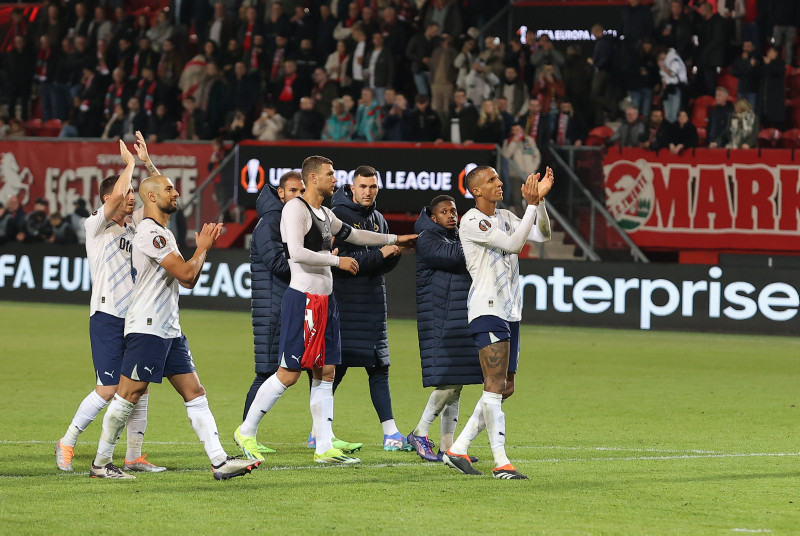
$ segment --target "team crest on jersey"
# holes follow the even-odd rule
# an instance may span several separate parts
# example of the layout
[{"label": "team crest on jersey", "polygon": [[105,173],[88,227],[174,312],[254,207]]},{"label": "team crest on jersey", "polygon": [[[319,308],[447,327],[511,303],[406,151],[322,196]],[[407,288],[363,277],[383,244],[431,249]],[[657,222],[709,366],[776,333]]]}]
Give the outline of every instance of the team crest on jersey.
[{"label": "team crest on jersey", "polygon": [[379,227],[377,223],[375,223],[374,226],[374,231],[377,232],[379,231]]},{"label": "team crest on jersey", "polygon": [[153,244],[156,249],[160,249],[164,247],[166,244],[166,240],[163,236],[159,235],[157,235],[153,240]]},{"label": "team crest on jersey", "polygon": [[486,231],[490,229],[491,227],[491,223],[490,221],[486,219],[482,219],[479,223],[478,225],[480,230],[482,231]]},{"label": "team crest on jersey", "polygon": [[505,231],[509,231],[510,230],[510,226],[507,222],[505,223],[504,224],[504,229]]},{"label": "team crest on jersey", "polygon": [[98,214],[98,211],[95,211],[93,212],[92,213],[93,216]]}]

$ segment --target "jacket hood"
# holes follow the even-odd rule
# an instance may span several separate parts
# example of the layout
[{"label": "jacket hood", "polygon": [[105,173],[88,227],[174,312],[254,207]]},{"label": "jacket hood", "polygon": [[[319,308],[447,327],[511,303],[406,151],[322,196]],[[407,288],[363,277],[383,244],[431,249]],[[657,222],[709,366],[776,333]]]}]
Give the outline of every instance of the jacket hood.
[{"label": "jacket hood", "polygon": [[256,207],[259,218],[264,217],[268,212],[275,211],[281,212],[283,208],[283,203],[278,196],[277,189],[268,184],[262,188],[262,189],[257,199]]},{"label": "jacket hood", "polygon": [[435,223],[431,218],[429,207],[424,207],[421,212],[414,226],[414,232],[419,235],[424,231],[432,231],[441,235],[452,237],[456,235],[458,227],[452,230],[449,230]]},{"label": "jacket hood", "polygon": [[332,198],[331,203],[332,208],[343,208],[362,218],[365,218],[371,215],[376,209],[376,202],[366,208],[359,205],[353,201],[353,197],[351,185],[346,184],[335,192]]}]

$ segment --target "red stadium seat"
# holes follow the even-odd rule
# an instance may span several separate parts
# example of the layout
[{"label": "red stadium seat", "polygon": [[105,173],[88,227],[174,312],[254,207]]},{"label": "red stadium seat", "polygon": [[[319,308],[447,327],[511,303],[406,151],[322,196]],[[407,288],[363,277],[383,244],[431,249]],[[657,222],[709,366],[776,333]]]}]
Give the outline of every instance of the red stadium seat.
[{"label": "red stadium seat", "polygon": [[718,76],[717,81],[717,86],[725,87],[728,91],[731,97],[737,97],[738,89],[738,79],[734,76],[729,73],[730,72],[725,71]]},{"label": "red stadium seat", "polygon": [[787,104],[786,109],[787,126],[791,128],[800,128],[800,96],[792,98]]},{"label": "red stadium seat", "polygon": [[62,127],[62,123],[60,119],[52,119],[47,121],[42,124],[39,130],[39,136],[46,137],[57,137],[61,131]]},{"label": "red stadium seat", "polygon": [[698,128],[707,126],[707,120],[710,109],[714,105],[715,101],[713,96],[704,95],[695,99],[692,108],[692,113],[691,120],[693,125]]},{"label": "red stadium seat", "polygon": [[38,136],[40,130],[42,126],[42,120],[38,118],[29,119],[23,123],[23,127],[25,131],[27,136]]},{"label": "red stadium seat", "polygon": [[796,128],[785,131],[782,135],[778,143],[779,147],[785,148],[789,148],[793,149],[800,148],[800,129]]},{"label": "red stadium seat", "polygon": [[600,146],[604,145],[614,132],[609,126],[599,126],[592,129],[586,139],[584,144],[588,146]]},{"label": "red stadium seat", "polygon": [[777,129],[771,128],[761,130],[758,137],[758,147],[763,148],[775,148],[778,144],[781,138],[781,132]]},{"label": "red stadium seat", "polygon": [[696,127],[698,138],[698,147],[707,147],[707,129],[704,127]]}]

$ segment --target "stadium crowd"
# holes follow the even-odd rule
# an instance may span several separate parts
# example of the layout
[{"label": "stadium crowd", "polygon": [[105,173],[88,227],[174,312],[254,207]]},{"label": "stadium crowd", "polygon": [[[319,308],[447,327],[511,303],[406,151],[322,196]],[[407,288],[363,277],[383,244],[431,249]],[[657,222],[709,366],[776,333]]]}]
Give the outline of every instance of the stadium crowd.
[{"label": "stadium crowd", "polygon": [[[4,54],[7,114],[0,117],[0,136],[39,134],[133,140],[134,131],[142,130],[149,142],[177,139],[317,139],[341,141],[512,142],[531,136],[540,151],[548,144],[615,143],[676,151],[706,143],[711,146],[754,147],[761,125],[783,129],[799,126],[786,118],[785,92],[794,86],[795,37],[800,8],[797,0],[656,0],[653,5],[627,0],[619,31],[607,31],[599,23],[590,30],[596,40],[590,57],[576,44],[559,51],[546,33],[537,34],[533,20],[526,35],[485,36],[481,29],[496,9],[489,0],[387,0],[171,2],[169,9],[148,10],[133,3],[83,1],[45,2],[34,21],[25,21],[20,9],[14,10],[10,27],[11,50]],[[623,119],[613,135],[604,125]],[[511,133],[513,123],[520,123],[523,132]]]}]

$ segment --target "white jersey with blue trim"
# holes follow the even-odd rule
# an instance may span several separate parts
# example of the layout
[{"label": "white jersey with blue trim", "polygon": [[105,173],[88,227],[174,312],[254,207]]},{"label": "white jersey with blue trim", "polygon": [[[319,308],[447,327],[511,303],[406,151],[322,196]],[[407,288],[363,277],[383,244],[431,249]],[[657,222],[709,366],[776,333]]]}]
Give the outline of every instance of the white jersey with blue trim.
[{"label": "white jersey with blue trim", "polygon": [[105,204],[83,221],[86,234],[86,248],[92,283],[92,292],[90,304],[90,316],[99,311],[120,318],[124,318],[129,307],[133,291],[133,280],[131,276],[131,245],[135,232],[135,225],[131,220],[121,226],[114,221],[105,219]]},{"label": "white jersey with blue trim", "polygon": [[126,316],[125,335],[132,333],[139,333],[155,335],[165,339],[180,337],[181,333],[178,304],[179,298],[179,282],[159,264],[170,254],[174,252],[180,255],[174,235],[167,229],[151,218],[144,218],[138,226],[134,239],[131,258],[133,270],[134,294]]},{"label": "white jersey with blue trim", "polygon": [[492,236],[496,233],[512,234],[521,220],[508,210],[496,209],[494,216],[489,216],[473,207],[462,216],[459,232],[468,270],[472,278],[472,284],[469,292],[467,305],[469,322],[480,316],[489,315],[496,316],[510,322],[521,321],[522,304],[519,280],[519,266],[518,255],[491,245]]}]

